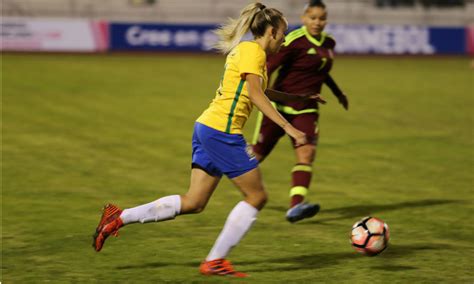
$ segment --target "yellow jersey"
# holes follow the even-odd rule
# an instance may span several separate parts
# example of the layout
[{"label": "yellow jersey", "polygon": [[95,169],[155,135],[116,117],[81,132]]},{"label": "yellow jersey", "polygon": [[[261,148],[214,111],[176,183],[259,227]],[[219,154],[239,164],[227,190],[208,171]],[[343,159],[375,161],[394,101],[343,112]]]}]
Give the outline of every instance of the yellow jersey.
[{"label": "yellow jersey", "polygon": [[262,89],[266,89],[268,81],[266,65],[266,53],[258,43],[247,41],[238,44],[228,55],[226,59],[224,74],[221,80],[220,85],[213,100],[210,105],[201,115],[196,121],[222,132],[233,134],[242,134],[242,129],[252,110],[253,105],[250,100],[245,79],[245,74],[254,74],[262,77]]}]

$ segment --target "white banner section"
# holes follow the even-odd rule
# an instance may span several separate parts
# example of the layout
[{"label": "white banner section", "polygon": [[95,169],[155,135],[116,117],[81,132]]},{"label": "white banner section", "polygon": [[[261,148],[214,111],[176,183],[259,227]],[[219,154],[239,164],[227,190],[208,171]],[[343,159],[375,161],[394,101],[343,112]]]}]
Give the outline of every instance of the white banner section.
[{"label": "white banner section", "polygon": [[1,50],[8,51],[41,51],[64,52],[95,52],[107,49],[107,24],[103,22],[93,22],[88,20],[72,19],[6,18],[2,18],[1,29]]}]

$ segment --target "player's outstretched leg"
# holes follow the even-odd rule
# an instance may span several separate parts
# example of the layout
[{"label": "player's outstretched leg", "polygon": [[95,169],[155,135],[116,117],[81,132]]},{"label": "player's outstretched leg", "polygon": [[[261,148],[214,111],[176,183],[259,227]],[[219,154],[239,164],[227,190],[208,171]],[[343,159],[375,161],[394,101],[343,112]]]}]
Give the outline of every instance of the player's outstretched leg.
[{"label": "player's outstretched leg", "polygon": [[173,219],[180,214],[181,208],[181,197],[178,195],[170,195],[146,204],[123,210],[119,209],[116,205],[109,204],[104,207],[102,216],[93,238],[93,247],[98,253],[102,248],[106,239],[111,235],[118,236],[118,231],[122,226],[133,223],[140,223],[159,222]]},{"label": "player's outstretched leg", "polygon": [[189,189],[187,193],[183,195],[172,195],[163,197],[149,203],[122,210],[115,205],[109,204],[104,207],[102,216],[93,238],[93,247],[98,253],[102,248],[106,239],[111,235],[117,236],[119,229],[123,226],[135,223],[141,223],[160,222],[174,219],[177,215],[200,213],[205,207],[212,194],[219,183],[220,177],[210,176],[205,171],[196,168],[191,170],[191,181]]}]

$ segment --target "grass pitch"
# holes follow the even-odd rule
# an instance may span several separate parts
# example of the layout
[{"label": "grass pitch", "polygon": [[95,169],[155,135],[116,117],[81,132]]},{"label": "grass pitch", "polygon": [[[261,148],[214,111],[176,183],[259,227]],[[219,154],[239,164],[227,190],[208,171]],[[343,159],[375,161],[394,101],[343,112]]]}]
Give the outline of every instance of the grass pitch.
[{"label": "grass pitch", "polygon": [[[166,195],[186,192],[189,181],[192,127],[195,119],[207,106],[213,96],[223,69],[224,58],[211,56],[119,55],[70,56],[66,55],[17,55],[3,55],[2,80],[2,283],[54,282],[62,283],[115,282],[172,282],[193,283],[224,282],[230,279],[202,277],[198,273],[198,266],[213,244],[230,210],[241,198],[239,192],[227,180],[223,180],[204,212],[163,223],[130,226],[122,229],[120,238],[110,238],[101,253],[94,252],[91,246],[91,236],[99,219],[101,207],[109,201],[128,208]],[[250,232],[230,256],[238,269],[252,274],[247,282],[374,283],[470,283],[474,282],[473,255],[473,161],[474,155],[473,122],[474,76],[467,58],[391,58],[343,57],[337,59],[333,75],[350,98],[350,111],[345,112],[326,88],[322,94],[330,102],[321,109],[321,136],[309,199],[321,203],[323,209],[315,218],[292,225],[285,221],[284,216],[288,204],[289,174],[295,158],[287,139],[283,139],[262,167],[270,200]],[[348,236],[352,223],[366,215],[378,216],[389,224],[392,237],[389,248],[379,256],[370,258],[356,254],[349,245]],[[247,124],[246,137],[250,140],[253,129],[253,119]]]}]

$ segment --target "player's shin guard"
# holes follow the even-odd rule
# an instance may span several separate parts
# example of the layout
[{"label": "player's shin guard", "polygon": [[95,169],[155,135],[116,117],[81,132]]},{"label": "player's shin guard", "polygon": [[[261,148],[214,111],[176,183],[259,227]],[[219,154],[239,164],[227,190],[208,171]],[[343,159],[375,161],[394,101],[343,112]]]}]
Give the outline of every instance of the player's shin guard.
[{"label": "player's shin guard", "polygon": [[296,164],[292,170],[292,187],[290,190],[290,199],[291,197],[290,207],[292,207],[299,203],[303,202],[308,190],[311,181],[312,173],[312,169],[311,165],[305,164]]},{"label": "player's shin guard", "polygon": [[234,208],[229,215],[223,229],[206,259],[206,261],[209,261],[217,259],[224,259],[233,247],[238,244],[251,227],[255,220],[258,212],[258,210],[248,203],[244,201],[240,201]]},{"label": "player's shin guard", "polygon": [[124,225],[127,224],[141,222],[139,223],[157,222],[174,219],[176,215],[179,215],[181,208],[181,199],[179,195],[173,195],[164,197],[150,203],[142,205],[132,208],[123,210],[123,211],[120,217],[123,221]]}]

